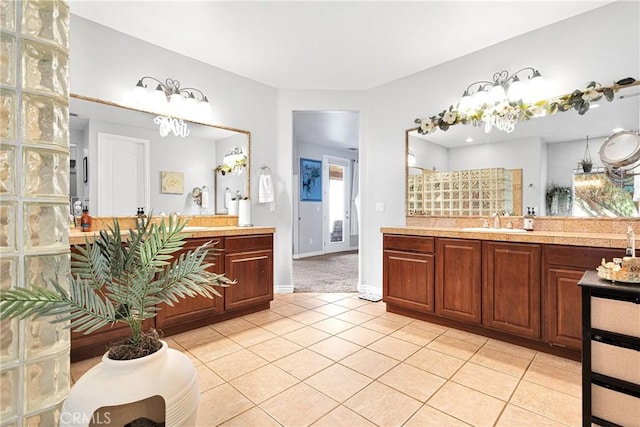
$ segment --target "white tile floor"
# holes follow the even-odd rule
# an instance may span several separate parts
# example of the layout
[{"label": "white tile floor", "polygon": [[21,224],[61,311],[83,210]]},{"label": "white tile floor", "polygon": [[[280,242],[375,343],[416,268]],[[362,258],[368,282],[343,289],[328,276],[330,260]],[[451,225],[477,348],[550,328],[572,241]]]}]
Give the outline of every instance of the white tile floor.
[{"label": "white tile floor", "polygon": [[[186,353],[197,367],[201,392],[198,426],[374,426],[548,426],[581,425],[580,363],[434,324],[388,313],[383,302],[372,303],[359,299],[356,294],[294,294],[276,295],[270,309],[166,338],[169,345]],[[72,376],[75,380],[100,359],[96,358],[72,364]]]}]

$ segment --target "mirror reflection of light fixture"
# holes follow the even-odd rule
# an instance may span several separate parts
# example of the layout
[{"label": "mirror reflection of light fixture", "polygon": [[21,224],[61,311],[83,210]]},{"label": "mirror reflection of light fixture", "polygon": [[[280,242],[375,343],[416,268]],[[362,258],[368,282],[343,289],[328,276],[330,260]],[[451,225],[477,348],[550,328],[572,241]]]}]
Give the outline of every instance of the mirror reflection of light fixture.
[{"label": "mirror reflection of light fixture", "polygon": [[608,137],[601,146],[599,152],[600,159],[605,167],[605,172],[608,178],[617,184],[622,185],[628,178],[639,174],[630,172],[640,165],[640,134],[635,131],[620,131]]},{"label": "mirror reflection of light fixture", "polygon": [[234,175],[238,175],[242,173],[246,166],[247,160],[247,156],[240,147],[235,147],[234,149],[229,151],[224,155],[223,160],[221,165],[216,168],[216,171],[220,172],[223,175],[230,173]]},{"label": "mirror reflection of light fixture", "polygon": [[[201,90],[194,88],[182,88],[178,80],[168,78],[163,82],[151,76],[145,76],[140,78],[134,88],[134,102],[140,107],[160,114],[155,122],[160,125],[162,135],[164,130],[165,135],[172,132],[177,136],[187,137],[188,133],[186,122],[173,117],[194,118],[200,120],[206,119],[210,112],[210,105],[207,97]],[[145,82],[151,80],[156,89],[151,92],[147,90],[148,86]]]}]

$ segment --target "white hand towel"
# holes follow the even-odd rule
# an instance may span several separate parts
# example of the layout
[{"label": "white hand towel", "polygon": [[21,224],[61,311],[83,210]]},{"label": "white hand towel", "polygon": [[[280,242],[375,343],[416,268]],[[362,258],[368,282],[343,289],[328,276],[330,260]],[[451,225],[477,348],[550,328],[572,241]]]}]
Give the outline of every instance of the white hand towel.
[{"label": "white hand towel", "polygon": [[261,174],[259,182],[259,203],[272,203],[275,201],[273,184],[270,174]]}]

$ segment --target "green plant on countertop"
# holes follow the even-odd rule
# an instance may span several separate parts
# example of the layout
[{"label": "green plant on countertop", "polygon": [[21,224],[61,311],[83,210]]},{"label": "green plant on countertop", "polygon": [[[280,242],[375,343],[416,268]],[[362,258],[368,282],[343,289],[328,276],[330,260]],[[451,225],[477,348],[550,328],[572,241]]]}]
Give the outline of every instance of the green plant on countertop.
[{"label": "green plant on countertop", "polygon": [[214,243],[210,241],[177,257],[172,255],[182,249],[189,234],[182,231],[188,222],[170,217],[167,225],[164,218],[158,225],[149,218],[138,222],[135,230],[131,229],[126,237],[121,231],[118,221],[114,218],[113,225],[100,232],[93,241],[85,237],[85,246],[75,245],[76,253],[72,253],[71,270],[68,291],[55,281],[50,283],[51,287],[17,288],[0,290],[0,319],[51,316],[55,316],[51,323],[70,322],[67,326],[76,332],[88,334],[104,326],[124,322],[130,327],[131,335],[118,351],[110,350],[110,357],[117,359],[134,359],[157,351],[162,346],[155,331],[150,334],[143,332],[143,321],[157,316],[159,303],[174,304],[187,297],[203,296],[209,298],[222,296],[214,287],[225,287],[235,282],[222,275],[211,272]]}]

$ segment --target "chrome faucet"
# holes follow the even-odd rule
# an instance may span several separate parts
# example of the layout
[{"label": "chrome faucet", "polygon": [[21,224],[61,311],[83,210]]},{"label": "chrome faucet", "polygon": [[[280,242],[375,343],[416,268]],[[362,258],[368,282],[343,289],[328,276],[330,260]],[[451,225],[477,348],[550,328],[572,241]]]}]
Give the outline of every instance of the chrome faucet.
[{"label": "chrome faucet", "polygon": [[493,216],[494,220],[494,227],[495,229],[499,229],[501,228],[500,219],[500,215],[497,211]]}]

